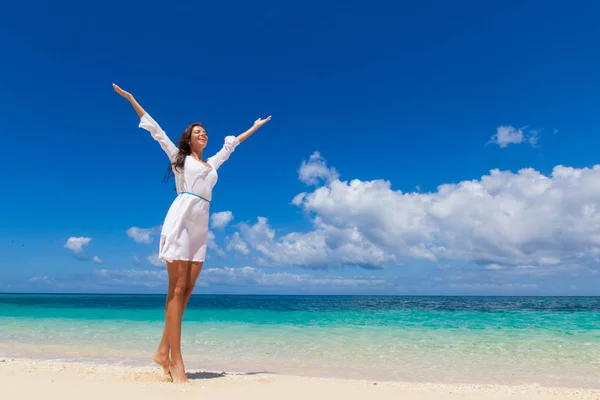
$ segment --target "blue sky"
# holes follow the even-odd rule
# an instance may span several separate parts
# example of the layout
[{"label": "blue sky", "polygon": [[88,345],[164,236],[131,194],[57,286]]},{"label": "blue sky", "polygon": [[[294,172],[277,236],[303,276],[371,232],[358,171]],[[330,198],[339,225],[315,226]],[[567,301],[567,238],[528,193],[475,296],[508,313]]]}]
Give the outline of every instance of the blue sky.
[{"label": "blue sky", "polygon": [[0,291],[55,292],[164,292],[166,281],[165,269],[151,262],[157,249],[156,233],[175,194],[172,184],[161,181],[168,161],[157,143],[140,128],[134,110],[111,90],[112,81],[131,92],[175,141],[188,123],[202,120],[210,137],[206,153],[217,152],[225,136],[244,132],[256,118],[272,115],[274,120],[238,147],[220,171],[212,202],[214,243],[198,284],[197,293],[525,294],[598,294],[600,243],[600,171],[593,169],[598,161],[600,99],[599,6],[593,2],[521,1],[487,2],[308,2],[289,4],[268,1],[182,2],[170,5],[158,2],[44,3],[35,1],[8,4],[0,20],[0,42],[4,56],[0,68],[0,131],[4,150],[0,243]]}]

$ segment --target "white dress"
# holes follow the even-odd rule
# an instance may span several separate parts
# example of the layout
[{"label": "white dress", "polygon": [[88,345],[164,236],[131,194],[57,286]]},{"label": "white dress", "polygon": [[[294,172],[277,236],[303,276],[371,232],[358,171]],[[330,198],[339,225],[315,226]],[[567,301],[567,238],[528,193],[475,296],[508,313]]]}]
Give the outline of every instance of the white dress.
[{"label": "white dress", "polygon": [[[173,202],[168,211],[161,230],[159,249],[159,258],[164,261],[169,262],[176,260],[201,262],[205,260],[208,240],[208,230],[210,203],[212,196],[212,190],[218,179],[217,170],[224,161],[226,161],[239,143],[235,136],[226,136],[224,145],[220,151],[206,160],[212,169],[190,156],[186,157],[184,167],[177,171],[173,169],[178,195]],[[157,140],[172,162],[179,150],[151,116],[146,113],[140,119],[139,127],[149,131],[154,139]]]}]

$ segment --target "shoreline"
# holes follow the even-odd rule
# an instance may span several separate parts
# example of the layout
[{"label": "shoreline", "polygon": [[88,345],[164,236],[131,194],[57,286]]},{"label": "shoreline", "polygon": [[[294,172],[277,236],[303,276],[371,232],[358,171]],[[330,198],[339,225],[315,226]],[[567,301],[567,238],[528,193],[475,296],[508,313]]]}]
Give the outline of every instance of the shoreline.
[{"label": "shoreline", "polygon": [[210,399],[273,398],[304,398],[308,396],[319,398],[343,397],[349,399],[369,397],[376,399],[401,398],[406,400],[429,399],[511,399],[526,400],[549,399],[600,399],[600,389],[573,388],[541,386],[536,384],[517,384],[511,385],[407,382],[395,381],[332,378],[285,375],[270,373],[251,373],[224,371],[207,371],[188,368],[189,385],[177,385],[167,381],[159,367],[145,367],[49,361],[21,358],[0,358],[0,375],[5,378],[0,386],[0,394],[14,395],[6,398],[29,398],[60,395],[62,399],[79,399],[83,396],[94,399],[143,397],[147,400],[162,399],[166,396],[184,399],[210,395]]},{"label": "shoreline", "polygon": [[[600,393],[600,381],[587,379],[575,381],[554,375],[542,375],[535,377],[522,375],[518,372],[505,369],[499,370],[497,376],[477,377],[469,374],[461,376],[454,369],[451,373],[447,368],[437,368],[438,372],[434,374],[417,374],[410,370],[410,366],[405,370],[392,376],[381,368],[373,369],[367,368],[360,370],[346,370],[340,371],[327,368],[318,369],[312,368],[307,369],[283,368],[275,359],[268,362],[263,362],[258,366],[245,360],[235,363],[226,361],[222,362],[189,360],[186,363],[186,371],[193,373],[199,372],[216,373],[221,373],[226,370],[228,375],[250,375],[291,376],[310,379],[326,379],[360,381],[375,381],[380,383],[391,382],[400,382],[408,384],[470,385],[507,387],[522,386],[532,386],[546,388],[558,387],[564,389],[595,390]],[[17,352],[13,353],[0,351],[0,363],[8,361],[21,362],[34,365],[39,364],[54,364],[75,365],[84,368],[123,368],[129,371],[137,371],[146,372],[159,368],[149,357],[131,359],[115,356],[101,358],[58,354],[52,355],[40,353],[36,355]],[[447,366],[447,362],[443,362],[439,365]],[[205,365],[198,368],[198,364]]]}]

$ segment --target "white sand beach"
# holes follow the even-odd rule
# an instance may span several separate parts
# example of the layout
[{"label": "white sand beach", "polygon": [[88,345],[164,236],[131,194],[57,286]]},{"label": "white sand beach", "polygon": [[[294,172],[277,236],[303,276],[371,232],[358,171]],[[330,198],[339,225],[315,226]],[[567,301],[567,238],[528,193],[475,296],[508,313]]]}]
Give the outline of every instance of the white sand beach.
[{"label": "white sand beach", "polygon": [[502,386],[498,385],[415,383],[304,377],[279,375],[197,371],[189,370],[190,384],[176,385],[167,381],[158,368],[148,367],[128,367],[109,365],[96,365],[7,358],[0,360],[0,399],[33,399],[58,398],[66,400],[87,398],[100,400],[129,399],[160,400],[169,399],[209,399],[213,400],[256,399],[323,399],[342,398],[346,400],[357,399],[401,399],[406,400],[429,399],[443,400],[448,399],[521,399],[526,400],[557,399],[600,399],[600,390],[552,387],[533,385]]}]

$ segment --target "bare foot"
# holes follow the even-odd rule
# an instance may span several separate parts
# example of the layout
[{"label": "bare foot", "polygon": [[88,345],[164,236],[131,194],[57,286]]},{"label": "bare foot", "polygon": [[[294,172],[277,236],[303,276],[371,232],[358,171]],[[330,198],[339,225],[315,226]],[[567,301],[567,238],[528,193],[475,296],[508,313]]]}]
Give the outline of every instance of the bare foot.
[{"label": "bare foot", "polygon": [[170,364],[170,372],[174,383],[187,383],[189,382],[186,375],[185,370],[185,368],[182,360],[178,361],[171,361]]},{"label": "bare foot", "polygon": [[170,376],[169,360],[168,353],[166,354],[162,354],[157,351],[157,352],[154,353],[153,357],[153,361],[162,367],[165,374]]}]

